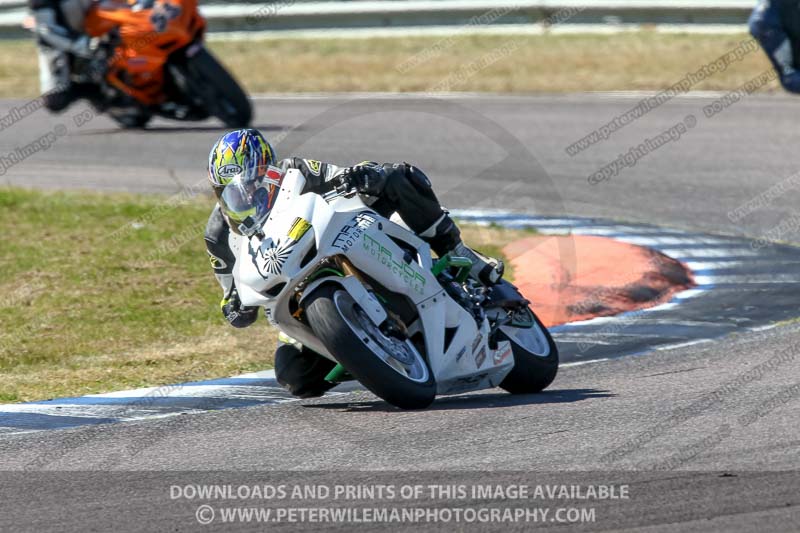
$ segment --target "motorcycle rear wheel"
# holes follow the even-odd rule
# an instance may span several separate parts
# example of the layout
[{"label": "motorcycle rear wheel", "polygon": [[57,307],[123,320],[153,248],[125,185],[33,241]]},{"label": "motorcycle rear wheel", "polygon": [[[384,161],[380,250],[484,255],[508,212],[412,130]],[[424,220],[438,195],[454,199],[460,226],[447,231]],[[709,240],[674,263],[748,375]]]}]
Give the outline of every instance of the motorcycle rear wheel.
[{"label": "motorcycle rear wheel", "polygon": [[387,336],[374,325],[349,294],[335,285],[325,285],[316,290],[311,296],[306,307],[306,314],[312,329],[338,362],[365,387],[387,402],[402,409],[422,409],[427,407],[435,400],[436,382],[427,362],[411,342]]},{"label": "motorcycle rear wheel", "polygon": [[514,366],[511,371],[501,383],[500,387],[513,394],[528,394],[541,392],[553,382],[558,372],[559,356],[557,347],[549,332],[532,310],[528,310],[534,320],[533,328],[516,328],[509,326],[502,326],[498,334],[498,340],[506,340],[511,343],[514,359]]}]

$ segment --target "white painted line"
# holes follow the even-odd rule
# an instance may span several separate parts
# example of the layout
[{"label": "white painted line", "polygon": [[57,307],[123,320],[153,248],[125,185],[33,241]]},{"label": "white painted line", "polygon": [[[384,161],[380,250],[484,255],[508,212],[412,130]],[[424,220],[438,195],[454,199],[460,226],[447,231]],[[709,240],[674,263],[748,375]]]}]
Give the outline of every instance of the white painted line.
[{"label": "white painted line", "polygon": [[602,362],[611,360],[607,358],[602,358],[600,359],[595,359],[587,361],[579,361],[563,363],[559,365],[560,368],[573,367]]},{"label": "white painted line", "polygon": [[156,397],[165,397],[161,395],[170,395],[170,388],[181,388],[183,385],[177,384],[175,385],[169,385],[158,387],[151,387],[139,389],[118,391],[107,393],[94,394],[86,395],[87,398],[129,398]]},{"label": "white painted line", "polygon": [[714,276],[706,275],[697,275],[693,278],[698,285],[711,285],[715,283],[720,281],[719,278],[715,278]]},{"label": "white painted line", "polygon": [[644,27],[638,24],[588,24],[562,24],[546,27],[539,24],[498,24],[486,26],[473,25],[386,27],[379,27],[335,29],[296,29],[218,32],[209,33],[207,37],[209,41],[239,41],[304,39],[372,39],[425,38],[471,36],[536,36],[559,35],[615,35],[641,32],[671,34],[679,33],[720,35],[747,34],[746,26],[731,24],[666,24]]},{"label": "white painted line", "polygon": [[680,292],[675,295],[672,299],[680,300],[684,300],[694,298],[702,295],[708,291],[708,289],[700,288],[692,288],[694,289],[689,289]]},{"label": "white painted line", "polygon": [[558,327],[567,327],[571,328],[574,327],[593,326],[600,325],[617,322],[619,319],[617,315],[613,316],[606,316],[596,317],[589,319],[571,322],[564,324]]},{"label": "white painted line", "polygon": [[709,276],[703,275],[699,276],[695,276],[695,281],[701,285],[711,284],[715,285],[724,284],[740,284],[744,283],[751,284],[761,284],[765,285],[774,284],[800,284],[800,279],[793,275],[783,274],[754,274],[743,272],[744,273],[718,276]]},{"label": "white painted line", "polygon": [[[539,94],[496,93],[478,92],[443,92],[439,93],[423,92],[332,92],[295,92],[255,93],[250,95],[250,99],[257,100],[294,101],[298,100],[365,99],[385,99],[389,100],[410,99],[474,99],[504,101],[544,101],[582,99],[592,98],[604,100],[610,99],[639,100],[657,95],[658,91],[592,91]],[[691,91],[674,96],[675,99],[686,99],[695,100],[715,99],[728,93],[722,92],[698,91]],[[525,216],[525,213],[516,213],[498,210],[488,210],[485,212],[493,214],[501,213]],[[787,95],[776,94],[767,96],[770,100],[781,99],[790,99]],[[604,223],[599,225],[613,226],[613,224]],[[669,231],[683,231],[670,228]],[[584,222],[590,219],[582,218]],[[645,225],[642,229],[649,227]]]},{"label": "white painted line", "polygon": [[572,228],[587,227],[592,227],[589,220],[576,218],[560,218],[529,216],[505,212],[506,213],[489,210],[451,210],[451,214],[454,218],[459,219],[466,220],[472,223],[481,224],[490,224],[494,223],[503,225],[508,224],[526,224],[532,226],[547,228],[552,227],[565,227]]},{"label": "white painted line", "polygon": [[680,303],[672,301],[665,303],[643,310],[646,312],[657,312],[669,310],[676,308]]},{"label": "white painted line", "polygon": [[699,262],[690,260],[684,263],[692,270],[697,271],[715,270],[735,267],[744,264],[740,261],[711,261]]},{"label": "white painted line", "polygon": [[[242,385],[191,385],[185,384],[175,384],[131,390],[118,391],[107,393],[87,395],[86,398],[151,398],[156,399],[161,398],[176,397],[197,396],[196,391],[201,390],[207,392],[211,392],[216,390],[225,391],[229,390],[233,387],[239,387],[241,391],[245,391]],[[274,370],[263,371],[239,375],[222,379],[231,380],[249,380],[253,379],[270,380],[275,380],[275,375]],[[250,387],[261,390],[262,386]]]},{"label": "white painted line", "polygon": [[694,249],[684,248],[669,248],[666,254],[675,259],[682,261],[687,261],[697,257],[704,258],[727,258],[733,256],[743,256],[754,257],[760,255],[747,244],[737,245],[732,244],[724,248],[698,248]]},{"label": "white painted line", "polygon": [[763,326],[750,328],[750,331],[756,332],[760,332],[770,330],[775,328],[779,326],[779,325],[780,324],[776,323],[774,324],[770,324]]},{"label": "white painted line", "polygon": [[255,372],[243,374],[229,379],[263,379],[265,380],[276,379],[275,370],[268,370]]},{"label": "white painted line", "polygon": [[728,244],[731,242],[726,240],[709,238],[710,239],[700,239],[687,237],[673,236],[664,236],[660,237],[656,236],[639,237],[626,235],[615,238],[617,240],[631,244],[653,247],[653,248],[692,244],[704,244],[709,245],[724,244]]},{"label": "white painted line", "polygon": [[673,237],[677,234],[684,234],[679,230],[667,230],[660,228],[650,228],[644,227],[640,228],[636,228],[629,226],[613,226],[597,225],[599,226],[589,227],[584,226],[579,229],[575,230],[576,234],[591,236],[613,236],[622,235],[634,237],[657,237],[660,235],[666,237],[668,236]]},{"label": "white painted line", "polygon": [[681,343],[671,344],[660,346],[655,347],[655,350],[660,351],[664,351],[683,348],[711,342],[715,339],[698,339]]},{"label": "white painted line", "polygon": [[[640,100],[644,98],[655,96],[659,91],[625,90],[619,91],[599,91],[592,93],[604,99],[609,98],[617,99],[618,98],[625,99]],[[674,98],[693,99],[715,99],[728,94],[724,91],[713,91],[691,90],[684,93],[677,94]]]}]

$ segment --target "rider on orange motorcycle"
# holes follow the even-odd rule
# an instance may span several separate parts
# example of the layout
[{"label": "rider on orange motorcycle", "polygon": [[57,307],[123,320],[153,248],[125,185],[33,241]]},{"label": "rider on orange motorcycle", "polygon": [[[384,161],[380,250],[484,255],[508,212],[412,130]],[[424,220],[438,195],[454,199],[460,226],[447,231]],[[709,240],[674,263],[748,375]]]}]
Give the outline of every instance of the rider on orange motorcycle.
[{"label": "rider on orange motorcycle", "polygon": [[28,0],[28,4],[34,15],[39,54],[40,88],[44,105],[48,109],[55,112],[61,112],[78,99],[88,96],[94,87],[87,85],[74,83],[71,79],[72,65],[75,58],[93,59],[97,53],[97,42],[87,35],[84,28],[85,17],[94,0]]}]

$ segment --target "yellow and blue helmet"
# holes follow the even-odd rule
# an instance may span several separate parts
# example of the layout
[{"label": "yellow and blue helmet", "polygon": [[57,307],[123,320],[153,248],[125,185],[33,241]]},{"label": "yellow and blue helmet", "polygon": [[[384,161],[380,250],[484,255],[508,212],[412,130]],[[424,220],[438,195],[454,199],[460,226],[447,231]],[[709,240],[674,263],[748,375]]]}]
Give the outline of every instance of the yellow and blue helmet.
[{"label": "yellow and blue helmet", "polygon": [[271,145],[257,129],[242,129],[227,133],[216,142],[209,155],[208,171],[211,184],[218,199],[226,186],[237,176],[247,179],[254,179],[261,178],[266,175],[269,167],[277,164],[275,153]]}]

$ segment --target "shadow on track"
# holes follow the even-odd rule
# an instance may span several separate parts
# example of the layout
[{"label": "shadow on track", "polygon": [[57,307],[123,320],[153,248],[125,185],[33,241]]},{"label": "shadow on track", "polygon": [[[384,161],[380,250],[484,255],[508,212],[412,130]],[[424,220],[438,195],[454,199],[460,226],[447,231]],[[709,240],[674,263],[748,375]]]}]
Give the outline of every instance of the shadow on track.
[{"label": "shadow on track", "polygon": [[[501,408],[528,405],[571,403],[590,399],[615,397],[616,395],[606,390],[594,389],[564,389],[562,390],[548,390],[538,394],[520,395],[513,395],[505,393],[475,394],[469,394],[439,398],[429,407],[422,411],[439,411],[490,408]],[[350,403],[326,403],[308,404],[301,406],[305,408],[327,409],[345,412],[398,412],[402,411],[380,400],[366,402]]]},{"label": "shadow on track", "polygon": [[[78,132],[77,135],[86,136],[117,134],[162,134],[185,133],[226,132],[232,129],[222,125],[209,125],[202,124],[194,126],[188,125],[163,125],[149,126],[143,129],[114,127]],[[258,125],[253,127],[265,132],[280,132],[290,129],[302,129],[302,127],[294,125],[290,126],[282,125]]]}]

